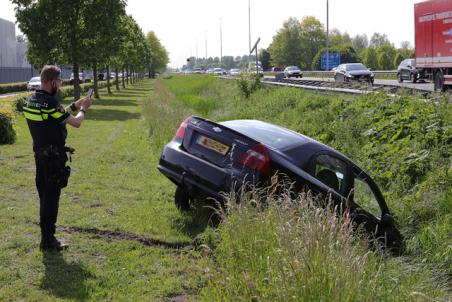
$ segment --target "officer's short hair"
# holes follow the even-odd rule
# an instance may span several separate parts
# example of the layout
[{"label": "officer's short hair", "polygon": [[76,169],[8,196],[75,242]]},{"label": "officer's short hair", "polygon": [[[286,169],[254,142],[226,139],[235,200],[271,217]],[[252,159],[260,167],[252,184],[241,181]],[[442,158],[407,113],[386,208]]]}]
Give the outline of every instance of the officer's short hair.
[{"label": "officer's short hair", "polygon": [[46,83],[51,81],[53,80],[60,79],[61,77],[61,70],[58,66],[52,65],[45,65],[42,69],[40,75],[41,81],[42,83]]}]

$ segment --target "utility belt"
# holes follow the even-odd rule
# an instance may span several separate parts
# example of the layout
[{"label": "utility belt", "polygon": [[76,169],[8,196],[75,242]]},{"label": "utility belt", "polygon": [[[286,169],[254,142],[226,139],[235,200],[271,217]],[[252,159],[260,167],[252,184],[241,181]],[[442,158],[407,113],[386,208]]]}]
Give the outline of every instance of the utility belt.
[{"label": "utility belt", "polygon": [[72,163],[71,155],[75,152],[74,148],[66,146],[59,146],[51,145],[46,147],[34,147],[35,156],[37,160],[42,165],[44,172],[45,170],[46,181],[49,186],[56,186],[60,188],[63,188],[67,186],[71,171],[71,167],[66,165],[68,158]]}]

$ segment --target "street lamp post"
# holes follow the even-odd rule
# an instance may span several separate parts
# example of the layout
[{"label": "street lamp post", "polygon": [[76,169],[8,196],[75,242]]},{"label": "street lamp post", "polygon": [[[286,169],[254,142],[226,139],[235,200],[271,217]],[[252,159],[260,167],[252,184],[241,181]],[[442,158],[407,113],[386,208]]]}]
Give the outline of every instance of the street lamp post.
[{"label": "street lamp post", "polygon": [[222,64],[222,56],[223,58],[222,51],[222,20],[220,17],[220,64]]},{"label": "street lamp post", "polygon": [[328,72],[329,68],[329,0],[326,1],[327,13],[327,20],[326,25],[327,23],[326,30],[326,69]]}]

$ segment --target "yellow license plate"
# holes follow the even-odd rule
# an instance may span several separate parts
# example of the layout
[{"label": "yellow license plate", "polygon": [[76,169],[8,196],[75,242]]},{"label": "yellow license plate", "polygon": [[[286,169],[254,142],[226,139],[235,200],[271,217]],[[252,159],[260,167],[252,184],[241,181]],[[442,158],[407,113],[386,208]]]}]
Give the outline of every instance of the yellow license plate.
[{"label": "yellow license plate", "polygon": [[229,146],[223,144],[217,141],[204,136],[200,136],[200,138],[198,138],[198,144],[210,150],[212,150],[223,155],[223,156],[226,155],[229,150]]}]

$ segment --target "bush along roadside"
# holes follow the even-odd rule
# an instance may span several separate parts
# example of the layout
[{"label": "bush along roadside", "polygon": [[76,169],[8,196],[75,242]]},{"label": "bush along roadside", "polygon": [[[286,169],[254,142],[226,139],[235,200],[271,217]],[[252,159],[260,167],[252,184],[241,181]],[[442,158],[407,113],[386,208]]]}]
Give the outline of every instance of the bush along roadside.
[{"label": "bush along roadside", "polygon": [[15,92],[27,91],[27,82],[19,82],[17,83],[12,83],[0,84],[0,94]]},{"label": "bush along roadside", "polygon": [[13,125],[13,111],[10,103],[0,103],[0,145],[3,144],[12,144],[14,143],[16,138],[16,134]]}]

